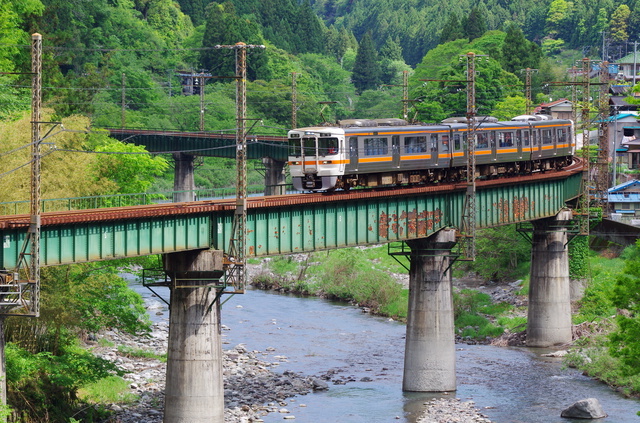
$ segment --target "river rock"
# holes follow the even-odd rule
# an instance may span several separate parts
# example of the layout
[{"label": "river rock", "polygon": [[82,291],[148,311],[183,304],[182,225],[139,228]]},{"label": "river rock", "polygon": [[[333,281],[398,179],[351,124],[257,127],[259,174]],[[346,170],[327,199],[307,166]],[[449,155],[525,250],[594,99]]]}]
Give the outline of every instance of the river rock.
[{"label": "river rock", "polygon": [[596,398],[588,398],[576,402],[561,413],[561,417],[566,418],[595,419],[603,418],[608,415],[603,410],[599,402]]}]

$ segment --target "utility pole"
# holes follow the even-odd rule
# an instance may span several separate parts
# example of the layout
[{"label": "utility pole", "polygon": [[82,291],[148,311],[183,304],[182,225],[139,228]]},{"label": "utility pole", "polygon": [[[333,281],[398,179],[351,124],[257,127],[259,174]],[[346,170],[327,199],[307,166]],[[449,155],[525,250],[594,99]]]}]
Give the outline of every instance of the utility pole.
[{"label": "utility pole", "polygon": [[126,124],[125,106],[126,104],[126,96],[125,92],[126,88],[126,73],[122,72],[121,87],[121,128],[125,128]]},{"label": "utility pole", "polygon": [[205,77],[203,72],[202,71],[199,77],[200,79],[200,83],[199,85],[200,91],[199,95],[200,99],[200,124],[199,129],[202,133],[204,130],[205,118],[204,95]]},{"label": "utility pole", "polygon": [[409,102],[408,87],[408,76],[409,72],[405,70],[404,72],[403,70],[403,119],[408,120],[408,106]]},{"label": "utility pole", "polygon": [[297,127],[297,84],[296,80],[297,74],[296,72],[292,72],[292,108],[291,114],[292,118],[291,119],[291,127],[292,129]]},{"label": "utility pole", "polygon": [[633,83],[634,87],[636,85],[637,65],[637,47],[638,43],[636,40],[634,43],[634,56],[633,75]]},{"label": "utility pole", "polygon": [[246,49],[260,48],[264,50],[265,45],[249,45],[239,41],[234,45],[215,45],[216,49],[226,48],[234,50],[236,55],[236,161],[237,171],[236,204],[233,223],[233,232],[231,236],[228,254],[225,266],[228,280],[234,288],[236,293],[244,293],[246,278],[245,268],[246,262],[246,207],[247,185],[246,162],[247,155],[246,134]]},{"label": "utility pole", "polygon": [[531,89],[532,83],[531,79],[532,77],[532,73],[538,72],[538,69],[527,68],[520,70],[521,73],[525,72],[525,87],[526,109],[526,114],[530,114],[532,105],[532,96]]}]

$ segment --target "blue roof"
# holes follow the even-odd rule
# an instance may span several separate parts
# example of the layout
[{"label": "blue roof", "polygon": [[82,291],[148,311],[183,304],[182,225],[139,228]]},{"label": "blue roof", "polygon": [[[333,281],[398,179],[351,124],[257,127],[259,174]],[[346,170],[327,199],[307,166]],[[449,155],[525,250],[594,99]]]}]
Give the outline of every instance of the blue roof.
[{"label": "blue roof", "polygon": [[609,193],[615,193],[622,190],[634,185],[640,185],[640,181],[636,180],[631,180],[626,182],[610,188],[608,190]]}]

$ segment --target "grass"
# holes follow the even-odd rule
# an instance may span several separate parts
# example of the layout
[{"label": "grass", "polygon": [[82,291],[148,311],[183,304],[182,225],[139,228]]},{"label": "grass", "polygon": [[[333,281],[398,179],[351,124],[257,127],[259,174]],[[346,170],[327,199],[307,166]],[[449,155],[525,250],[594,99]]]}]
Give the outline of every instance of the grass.
[{"label": "grass", "polygon": [[78,398],[89,403],[98,404],[123,403],[128,404],[132,403],[138,398],[128,390],[131,383],[117,376],[111,376],[84,386],[78,392]]},{"label": "grass", "polygon": [[[252,283],[264,289],[273,289],[307,295],[318,295],[333,299],[347,301],[369,309],[372,313],[405,321],[408,311],[408,290],[403,288],[390,274],[395,273],[407,274],[405,267],[388,254],[387,245],[365,249],[359,248],[344,249],[310,254],[306,260],[301,261],[291,257],[278,257],[266,261],[267,270],[255,277]],[[454,294],[454,303],[457,331],[463,336],[481,340],[501,335],[506,328],[510,330],[521,325],[524,318],[508,317],[513,311],[513,307],[506,303],[494,304],[489,295],[471,290],[464,290]]]},{"label": "grass", "polygon": [[143,358],[160,360],[165,363],[167,358],[166,353],[162,354],[158,354],[152,351],[134,348],[122,345],[118,346],[118,353],[127,357],[132,358]]}]

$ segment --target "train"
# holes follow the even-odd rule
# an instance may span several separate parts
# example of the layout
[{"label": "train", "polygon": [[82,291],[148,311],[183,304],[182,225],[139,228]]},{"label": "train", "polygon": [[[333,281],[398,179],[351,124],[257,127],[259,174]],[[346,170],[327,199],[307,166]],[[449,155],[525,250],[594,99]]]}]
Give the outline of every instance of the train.
[{"label": "train", "polygon": [[523,115],[506,122],[490,117],[473,117],[470,125],[466,117],[450,118],[436,124],[411,124],[401,119],[352,119],[340,121],[333,125],[298,128],[288,131],[288,165],[294,189],[301,191],[322,191],[347,190],[358,187],[398,186],[465,181],[467,177],[467,144],[472,137],[475,143],[476,178],[485,179],[559,169],[571,164],[575,150],[574,129],[572,120],[555,119],[545,115]]}]

